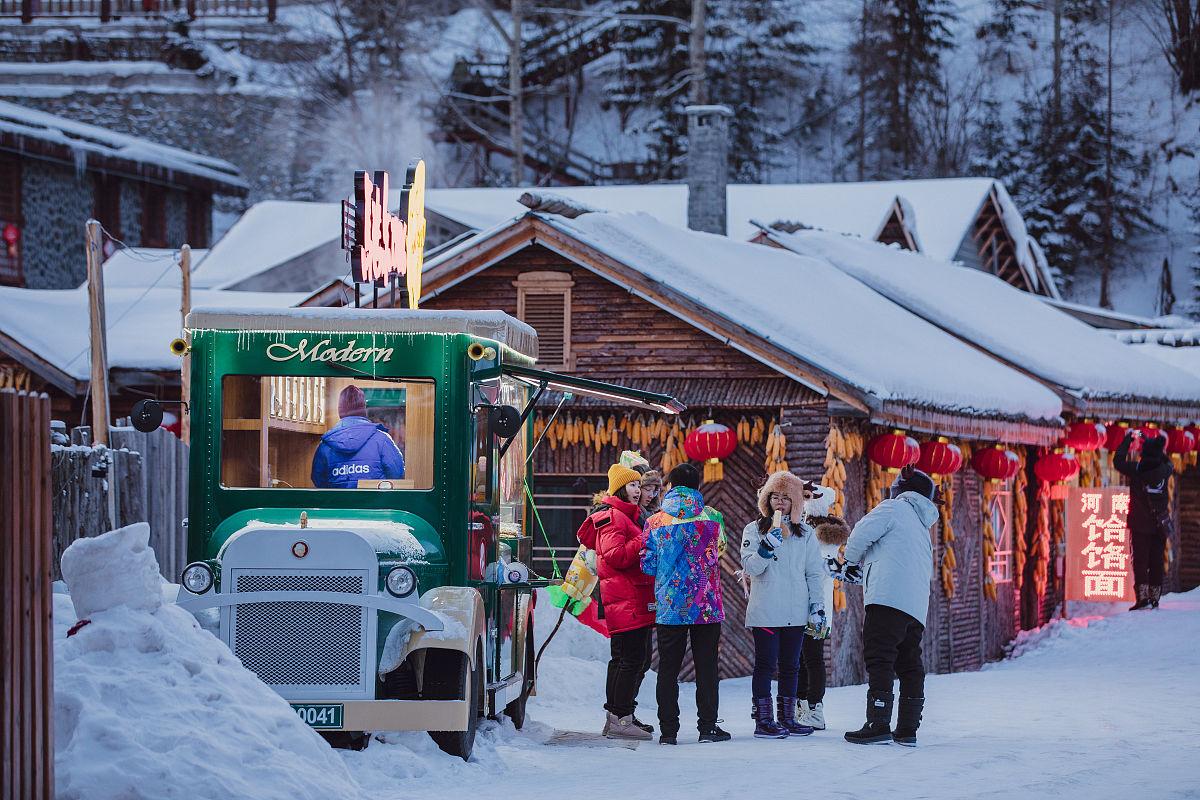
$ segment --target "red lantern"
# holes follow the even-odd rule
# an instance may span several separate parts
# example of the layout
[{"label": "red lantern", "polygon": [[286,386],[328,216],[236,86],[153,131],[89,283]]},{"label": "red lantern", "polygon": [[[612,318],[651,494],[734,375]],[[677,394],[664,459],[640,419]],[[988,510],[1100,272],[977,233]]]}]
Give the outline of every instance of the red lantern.
[{"label": "red lantern", "polygon": [[14,245],[20,240],[20,230],[18,226],[13,223],[7,223],[3,229],[3,238],[6,244],[10,245]]},{"label": "red lantern", "polygon": [[995,482],[1011,479],[1020,468],[1020,459],[1016,453],[1005,448],[1000,443],[989,447],[978,449],[972,454],[971,463],[976,472],[986,479]]},{"label": "red lantern", "polygon": [[916,463],[920,457],[921,451],[920,445],[913,438],[909,437],[901,430],[894,430],[890,433],[882,434],[872,439],[867,448],[868,455],[871,460],[891,472],[896,472],[905,467]]},{"label": "red lantern", "polygon": [[684,442],[684,450],[690,460],[704,462],[704,480],[709,483],[723,479],[723,469],[721,459],[728,458],[737,447],[737,438],[735,432],[723,424],[708,420],[687,435]]},{"label": "red lantern", "polygon": [[1110,452],[1114,452],[1124,439],[1126,434],[1131,426],[1126,422],[1113,422],[1106,427],[1106,436],[1105,449]]},{"label": "red lantern", "polygon": [[1167,437],[1167,433],[1155,422],[1149,422],[1139,428],[1142,434],[1145,439],[1149,439],[1157,437]]},{"label": "red lantern", "polygon": [[1065,445],[1079,452],[1094,451],[1100,448],[1106,441],[1106,430],[1104,425],[1088,420],[1074,422],[1069,425],[1064,440]]},{"label": "red lantern", "polygon": [[1194,424],[1186,426],[1185,430],[1193,435],[1194,442],[1196,443],[1192,450],[1200,450],[1200,425]]},{"label": "red lantern", "polygon": [[1196,439],[1194,434],[1190,430],[1177,426],[1175,426],[1167,431],[1167,452],[1171,454],[1184,455],[1196,449]]},{"label": "red lantern", "polygon": [[1056,447],[1048,452],[1041,455],[1034,465],[1034,471],[1039,480],[1048,483],[1062,483],[1074,477],[1080,471],[1080,465],[1074,454],[1069,450],[1060,447]]},{"label": "red lantern", "polygon": [[956,473],[963,466],[963,456],[958,446],[953,444],[945,437],[939,437],[935,440],[921,443],[919,447],[920,454],[917,463],[917,468],[931,475],[950,475]]}]

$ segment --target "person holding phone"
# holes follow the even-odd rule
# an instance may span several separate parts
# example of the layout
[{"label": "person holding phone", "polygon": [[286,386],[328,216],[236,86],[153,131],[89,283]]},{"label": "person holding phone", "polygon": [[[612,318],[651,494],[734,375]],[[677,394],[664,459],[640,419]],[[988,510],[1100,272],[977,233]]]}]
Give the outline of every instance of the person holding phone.
[{"label": "person holding phone", "polygon": [[[1158,607],[1163,583],[1165,546],[1173,525],[1170,506],[1168,484],[1174,469],[1165,452],[1166,438],[1161,435],[1146,438],[1140,430],[1130,429],[1114,454],[1114,467],[1129,480],[1130,498],[1128,522],[1131,538],[1136,601],[1130,610],[1140,610]],[[1134,441],[1141,441],[1140,458],[1135,461],[1130,455]]]}]

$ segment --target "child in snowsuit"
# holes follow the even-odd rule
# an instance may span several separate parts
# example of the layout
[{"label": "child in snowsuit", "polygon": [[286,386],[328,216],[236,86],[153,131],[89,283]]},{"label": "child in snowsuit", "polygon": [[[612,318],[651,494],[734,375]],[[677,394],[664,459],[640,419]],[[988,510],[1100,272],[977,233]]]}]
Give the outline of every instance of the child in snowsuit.
[{"label": "child in snowsuit", "polygon": [[[804,482],[789,472],[782,471],[771,474],[757,495],[761,517],[744,528],[741,546],[743,571],[749,576],[750,587],[745,623],[752,631],[755,649],[752,691],[756,726],[754,737],[772,739],[811,735],[815,729],[797,722],[797,681],[806,624],[819,632],[825,625],[823,586],[826,572],[814,530],[802,521]],[[778,670],[777,723],[771,697],[771,681]],[[780,516],[776,527],[775,514]]]},{"label": "child in snowsuit", "polygon": [[718,703],[718,661],[721,623],[724,619],[718,549],[719,523],[705,516],[703,499],[699,491],[700,473],[692,464],[683,463],[670,471],[661,510],[648,519],[641,566],[644,573],[654,577],[658,644],[660,657],[657,692],[661,744],[676,745],[679,726],[678,677],[689,638],[695,666],[699,742],[727,741],[731,736],[717,725]]},{"label": "child in snowsuit", "polygon": [[608,738],[649,740],[654,728],[637,720],[634,713],[638,691],[650,664],[655,619],[653,581],[640,570],[640,558],[644,537],[642,527],[638,524],[640,492],[640,475],[636,470],[615,463],[608,471],[608,493],[601,510],[589,515],[576,535],[585,546],[592,542],[597,553],[598,573],[605,602],[605,619],[610,635],[611,656],[606,684],[606,720],[602,734]]},{"label": "child in snowsuit", "polygon": [[[826,730],[823,702],[827,681],[825,661],[825,650],[831,634],[834,620],[833,581],[831,576],[823,572],[823,600],[827,615],[824,636],[806,635],[802,649],[797,685],[800,724],[819,730]],[[850,528],[841,517],[829,513],[836,499],[836,490],[813,482],[804,482],[804,503],[805,522],[814,529],[824,562],[837,557],[850,534]]]},{"label": "child in snowsuit", "polygon": [[[859,744],[896,743],[914,747],[924,703],[924,671],[920,645],[927,613],[933,565],[933,554],[930,527],[939,519],[936,485],[926,473],[906,467],[891,488],[891,498],[883,501],[856,524],[844,548],[844,561],[838,564],[833,576],[864,584],[865,620],[863,630],[864,659],[868,675],[867,721],[860,730],[845,733],[846,741]],[[890,726],[894,699],[893,684],[899,676],[900,698],[895,733]]]}]

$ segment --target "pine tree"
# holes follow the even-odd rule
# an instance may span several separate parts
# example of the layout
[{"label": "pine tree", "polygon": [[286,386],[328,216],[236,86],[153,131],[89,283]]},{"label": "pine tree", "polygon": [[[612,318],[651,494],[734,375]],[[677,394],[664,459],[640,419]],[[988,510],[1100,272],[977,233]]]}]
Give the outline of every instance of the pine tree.
[{"label": "pine tree", "polygon": [[[608,72],[603,107],[618,110],[623,131],[646,136],[649,154],[648,177],[663,179],[682,176],[686,139],[686,114],[688,79],[688,32],[684,26],[644,19],[622,23],[618,33],[615,64]],[[618,0],[612,11],[617,14],[670,17],[684,22],[690,18],[691,0]]]},{"label": "pine tree", "polygon": [[727,0],[714,9],[710,24],[707,48],[711,80],[710,99],[728,105],[734,112],[730,153],[731,179],[743,182],[760,182],[778,161],[786,124],[783,98],[794,98],[804,90],[803,79],[810,68],[810,57],[815,50],[806,40],[803,26],[793,0]]},{"label": "pine tree", "polygon": [[861,35],[851,48],[852,59],[862,79],[864,98],[861,136],[877,154],[878,162],[874,169],[863,164],[863,173],[883,178],[908,177],[920,172],[920,135],[916,112],[922,102],[939,102],[944,95],[940,70],[942,54],[953,47],[950,26],[955,18],[951,4],[945,0],[865,0],[859,21]]}]

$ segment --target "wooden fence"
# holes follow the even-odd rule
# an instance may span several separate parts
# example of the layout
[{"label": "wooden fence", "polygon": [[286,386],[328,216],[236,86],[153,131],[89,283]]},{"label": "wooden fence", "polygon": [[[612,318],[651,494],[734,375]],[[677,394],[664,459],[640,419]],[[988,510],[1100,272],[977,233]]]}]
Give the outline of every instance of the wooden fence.
[{"label": "wooden fence", "polygon": [[53,694],[51,553],[50,404],[47,395],[0,389],[0,682],[0,796],[5,800],[47,800],[53,796],[53,747],[52,728]]},{"label": "wooden fence", "polygon": [[186,515],[187,459],[188,447],[162,428],[147,435],[127,427],[110,429],[111,449],[90,447],[90,428],[80,427],[71,432],[71,445],[54,448],[51,459],[53,467],[54,578],[61,578],[58,564],[62,552],[78,538],[98,535],[113,528],[141,521],[149,522],[151,530],[150,544],[154,550],[164,577],[176,582],[186,561],[186,542],[183,524]]},{"label": "wooden fence", "polygon": [[18,17],[27,24],[36,18],[97,18],[102,22],[118,21],[124,19],[159,19],[178,14],[186,14],[190,20],[209,17],[265,17],[269,23],[276,20],[278,0],[0,0],[0,17]]}]

